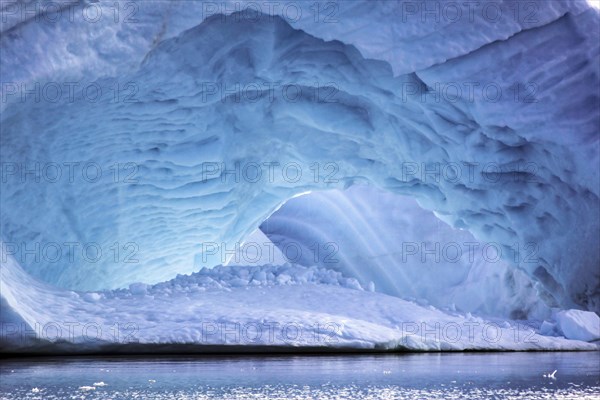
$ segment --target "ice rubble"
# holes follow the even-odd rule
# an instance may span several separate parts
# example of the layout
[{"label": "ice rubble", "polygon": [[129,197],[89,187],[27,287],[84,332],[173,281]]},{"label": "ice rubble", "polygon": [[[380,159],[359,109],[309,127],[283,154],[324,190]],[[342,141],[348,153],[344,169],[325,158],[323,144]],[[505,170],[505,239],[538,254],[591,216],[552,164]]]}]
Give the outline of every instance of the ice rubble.
[{"label": "ice rubble", "polygon": [[[3,168],[1,240],[13,246],[16,262],[37,279],[66,289],[91,290],[129,287],[143,297],[152,284],[223,263],[221,254],[208,254],[200,243],[216,243],[230,249],[245,239],[286,200],[305,191],[346,188],[356,183],[370,183],[380,189],[414,197],[422,206],[453,227],[466,230],[480,241],[499,243],[505,255],[514,253],[515,247],[535,243],[540,263],[524,263],[508,259],[499,270],[484,268],[474,282],[459,275],[444,281],[456,279],[459,309],[466,308],[468,285],[500,280],[500,269],[515,277],[516,300],[502,292],[500,305],[489,298],[468,305],[480,312],[505,316],[515,310],[543,314],[546,306],[600,310],[599,202],[598,85],[598,13],[579,1],[537,1],[535,20],[509,11],[493,22],[476,11],[474,20],[424,22],[392,2],[340,2],[337,23],[324,23],[305,9],[299,20],[254,14],[213,15],[198,2],[141,2],[134,24],[108,17],[92,24],[80,18],[87,1],[73,7],[75,18],[49,22],[27,14],[25,19],[4,4],[0,44],[3,81],[28,84],[78,81],[84,86],[93,82],[103,88],[101,98],[90,102],[80,90],[55,102],[24,99],[3,83],[0,159],[16,163],[16,174]],[[11,321],[35,314],[33,304],[44,296],[70,298],[72,292],[38,286],[21,308],[14,305],[14,280],[3,280],[2,308]],[[66,163],[77,162],[74,180],[21,179],[21,173],[35,163],[57,162],[69,177]],[[76,251],[62,247],[61,263],[27,256],[28,247],[77,242]],[[490,100],[481,89],[456,100],[445,89],[468,82],[499,89],[504,96]],[[255,163],[263,166],[263,179],[251,182],[222,172]],[[433,281],[417,288],[422,299],[440,305],[453,294],[432,295]],[[136,263],[114,262],[111,251],[116,242],[123,252],[134,244]],[[460,177],[432,177],[426,172],[450,165],[460,166]],[[90,311],[102,313],[103,297],[90,293],[80,296]],[[98,244],[106,256],[92,262],[79,250],[87,243]],[[286,178],[280,167],[296,163],[304,173],[296,182]],[[343,272],[365,284],[369,266],[359,269],[356,264]],[[81,169],[88,162],[105,173],[92,183]],[[375,293],[381,301],[402,309],[408,302]],[[524,289],[531,283],[545,296],[543,306]],[[370,277],[376,290],[395,280],[382,275]],[[280,88],[301,88],[302,95],[291,101]],[[513,11],[520,3],[501,1],[492,3]],[[93,3],[109,16],[114,3]],[[266,162],[275,167],[275,179],[267,179]],[[370,343],[391,340],[397,333],[370,339]],[[330,163],[334,162],[336,182],[328,179]],[[229,14],[237,2],[228,2],[221,11]],[[359,244],[362,232],[344,238]],[[232,94],[235,85],[252,90]],[[512,288],[504,282],[497,289]]]}]

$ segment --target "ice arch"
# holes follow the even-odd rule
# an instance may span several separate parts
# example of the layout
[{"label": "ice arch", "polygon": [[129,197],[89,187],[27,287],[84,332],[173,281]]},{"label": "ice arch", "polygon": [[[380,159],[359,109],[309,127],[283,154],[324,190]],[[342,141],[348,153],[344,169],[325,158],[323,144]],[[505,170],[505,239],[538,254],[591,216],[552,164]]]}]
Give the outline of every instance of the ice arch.
[{"label": "ice arch", "polygon": [[[422,209],[414,199],[363,185],[356,185],[348,189],[316,192],[290,199],[259,227],[290,262],[308,266],[314,265],[342,272],[346,276],[355,277],[363,287],[370,287],[375,291],[431,305],[438,308],[518,319],[544,319],[550,312],[545,302],[552,303],[551,295],[521,272],[502,259],[499,247],[494,243],[479,243],[468,231],[452,228],[440,220],[430,211]],[[532,248],[527,255],[534,259],[536,249]]]},{"label": "ice arch", "polygon": [[[303,191],[350,186],[357,182],[371,182],[384,189],[412,196],[452,225],[469,230],[476,238],[500,243],[508,250],[516,244],[535,242],[539,247],[539,264],[520,266],[532,277],[541,282],[559,305],[599,308],[598,245],[598,95],[590,89],[598,86],[598,14],[562,2],[542,7],[544,24],[530,30],[508,23],[494,40],[466,35],[464,47],[448,54],[448,61],[418,57],[422,62],[401,68],[397,76],[399,59],[412,56],[401,47],[377,60],[365,58],[356,48],[339,41],[324,41],[292,27],[280,18],[241,19],[209,17],[200,25],[157,44],[146,56],[138,70],[98,81],[104,94],[93,102],[77,93],[74,101],[44,102],[10,101],[2,113],[2,162],[16,164],[16,176],[9,169],[1,193],[3,241],[19,246],[52,243],[97,243],[106,253],[114,245],[136,244],[138,264],[124,264],[105,257],[91,263],[77,250],[69,253],[68,262],[53,263],[24,256],[19,261],[31,274],[59,286],[82,289],[122,286],[134,281],[158,282],[220,261],[201,252],[201,243],[224,243],[230,247],[253,230],[285,200]],[[97,181],[14,179],[28,167],[21,162],[50,163],[92,162],[105,172]],[[446,83],[465,82],[492,83],[505,94],[518,84],[537,83],[532,103],[510,95],[491,101],[480,92],[468,99],[451,100],[439,94]],[[214,173],[214,163],[228,169],[266,162],[285,166],[296,163],[304,173],[297,181],[277,171],[273,179],[231,179],[231,175]],[[135,182],[115,179],[110,166],[123,166],[136,165]],[[435,178],[421,172],[451,165],[462,168],[457,176]],[[132,87],[122,87],[115,102],[115,85],[131,82],[137,90],[134,103],[124,102]],[[299,88],[298,97],[268,87],[277,82]],[[337,181],[327,180],[328,171],[319,169],[334,162]],[[371,57],[378,53],[362,42],[356,46]],[[238,85],[245,90],[241,94],[221,89]],[[466,33],[458,28],[454,33],[457,41]],[[557,50],[565,61],[557,65]]]}]

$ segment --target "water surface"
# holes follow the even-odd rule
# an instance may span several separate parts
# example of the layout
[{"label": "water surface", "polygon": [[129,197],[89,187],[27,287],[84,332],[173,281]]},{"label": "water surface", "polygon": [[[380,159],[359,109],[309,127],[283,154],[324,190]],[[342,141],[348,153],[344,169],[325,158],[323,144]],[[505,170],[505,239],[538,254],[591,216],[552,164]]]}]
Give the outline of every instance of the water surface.
[{"label": "water surface", "polygon": [[[570,399],[600,399],[600,352],[555,352],[551,353],[454,353],[381,355],[233,357],[122,357],[82,358],[76,357],[17,359],[3,359],[0,368],[0,398],[5,399],[241,399],[471,399],[491,398]],[[556,370],[555,379],[543,376]]]}]

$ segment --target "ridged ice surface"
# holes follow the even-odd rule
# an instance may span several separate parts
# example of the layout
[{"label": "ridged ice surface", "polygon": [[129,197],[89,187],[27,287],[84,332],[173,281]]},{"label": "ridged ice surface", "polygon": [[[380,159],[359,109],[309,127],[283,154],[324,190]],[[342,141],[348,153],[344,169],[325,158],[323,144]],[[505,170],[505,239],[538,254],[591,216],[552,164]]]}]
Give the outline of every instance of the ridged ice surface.
[{"label": "ridged ice surface", "polygon": [[[201,22],[186,3],[158,3],[158,8],[140,8],[137,28],[122,22],[44,24],[28,21],[6,22],[1,40],[3,79],[20,81],[75,78],[91,81],[102,76],[103,96],[93,103],[77,92],[74,101],[9,101],[3,104],[0,153],[3,162],[92,162],[104,172],[97,182],[82,181],[78,168],[75,183],[62,179],[55,183],[8,178],[2,185],[2,241],[24,245],[72,242],[99,244],[105,256],[91,263],[78,250],[56,263],[16,256],[27,272],[51,284],[73,289],[122,288],[135,281],[155,283],[221,263],[219,257],[202,251],[203,243],[224,243],[231,248],[261,224],[285,199],[308,190],[346,187],[358,182],[370,182],[383,189],[412,196],[450,225],[470,231],[478,240],[498,242],[507,253],[517,245],[537,244],[540,263],[517,265],[552,295],[551,303],[599,310],[598,184],[598,13],[581,3],[539,1],[535,24],[509,18],[497,24],[479,18],[476,23],[432,24],[418,22],[396,25],[392,4],[354,2],[339,9],[339,23],[326,25],[306,16],[296,23],[260,15],[258,19],[212,16]],[[207,162],[225,163],[227,170],[254,162],[298,163],[303,173],[296,182],[284,179],[278,166],[273,178],[252,182],[227,175],[203,174]],[[435,98],[451,82],[493,83],[505,96],[493,102],[478,89],[472,98]],[[461,166],[461,177],[436,180],[419,172],[452,163]],[[207,83],[246,88],[238,102],[234,93],[212,95]],[[302,89],[298,97],[263,89],[276,82]],[[123,264],[123,246],[134,244],[136,264]],[[110,166],[135,165],[133,182],[124,166],[116,182]],[[330,163],[334,163],[336,182],[327,181]],[[418,173],[406,175],[406,162],[418,166]],[[110,248],[116,243],[122,250],[116,263]],[[134,83],[136,102],[123,101],[134,92],[126,83]],[[121,88],[118,102],[113,89],[118,82]],[[313,163],[320,165],[315,180]]]},{"label": "ridged ice surface", "polygon": [[[60,13],[61,18],[51,14],[47,17],[38,16],[42,11],[55,12],[52,0],[39,0],[39,7],[13,7],[15,3],[27,4],[22,0],[5,4],[0,28],[8,34],[0,38],[5,56],[1,62],[6,80],[24,81],[52,77],[94,78],[101,76],[114,76],[137,67],[139,60],[160,41],[171,38],[216,14],[228,15],[236,11],[243,13],[243,19],[256,20],[256,11],[279,16],[295,28],[326,40],[339,40],[356,47],[365,57],[387,61],[396,74],[408,73],[423,69],[472,52],[492,42],[506,39],[522,31],[545,25],[569,13],[578,14],[590,7],[583,1],[569,0],[548,2],[543,0],[536,0],[523,4],[510,0],[483,0],[477,5],[457,2],[445,9],[443,3],[418,4],[416,9],[391,2],[372,3],[364,1],[335,2],[327,1],[265,3],[228,0],[210,4],[180,0],[157,0],[150,3],[140,2],[132,6],[122,2],[117,10],[114,3],[85,1]],[[39,43],[39,47],[22,52],[34,39]],[[420,11],[435,10],[427,16]]]}]

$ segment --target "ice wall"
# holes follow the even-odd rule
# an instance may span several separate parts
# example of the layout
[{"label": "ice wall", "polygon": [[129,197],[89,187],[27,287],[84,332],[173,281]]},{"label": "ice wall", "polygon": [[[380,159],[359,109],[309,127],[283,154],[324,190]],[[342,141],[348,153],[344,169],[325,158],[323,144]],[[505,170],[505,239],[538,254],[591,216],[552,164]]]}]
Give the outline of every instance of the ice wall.
[{"label": "ice wall", "polygon": [[5,81],[27,82],[45,79],[91,80],[104,76],[117,76],[137,69],[141,59],[162,40],[172,38],[197,25],[210,16],[238,13],[240,19],[257,21],[257,12],[281,17],[293,27],[325,40],[339,40],[355,46],[367,58],[388,61],[395,74],[411,73],[472,52],[492,42],[506,39],[522,31],[551,23],[567,13],[578,14],[591,8],[585,1],[575,0],[552,1],[534,0],[524,3],[513,0],[482,0],[478,2],[453,2],[449,5],[442,1],[301,1],[263,2],[228,0],[216,2],[177,0],[158,0],[147,2],[85,0],[74,2],[16,0],[2,4],[0,28],[3,33],[0,42],[4,57],[0,61]]},{"label": "ice wall", "polygon": [[[506,253],[532,242],[539,247],[539,264],[518,265],[551,293],[557,305],[599,309],[598,192],[598,13],[581,2],[536,2],[535,20],[506,15],[496,22],[485,18],[438,24],[410,17],[402,4],[354,2],[340,5],[338,23],[327,24],[306,15],[297,21],[260,15],[213,16],[187,31],[210,13],[194,14],[196,4],[173,2],[137,10],[138,26],[112,21],[43,23],[32,18],[9,20],[1,39],[3,80],[30,83],[77,78],[88,84],[100,76],[117,76],[94,82],[103,89],[100,97],[79,90],[56,101],[39,101],[3,84],[2,138],[2,238],[26,270],[42,280],[64,287],[86,289],[123,286],[141,280],[152,283],[221,263],[222,253],[207,252],[204,243],[225,244],[229,249],[251,232],[286,199],[303,191],[346,187],[358,182],[371,182],[384,189],[412,196],[453,226],[468,230],[479,240],[499,242]],[[56,263],[39,251],[39,260],[25,250],[58,243],[63,256]],[[62,168],[62,179],[35,178],[37,161],[41,168],[57,162]],[[261,166],[262,177],[222,173],[239,168],[243,172],[252,162]],[[91,255],[82,253],[83,246],[97,244],[104,256]],[[459,84],[463,95],[455,97],[452,84]],[[75,169],[71,180],[67,162]]]}]

